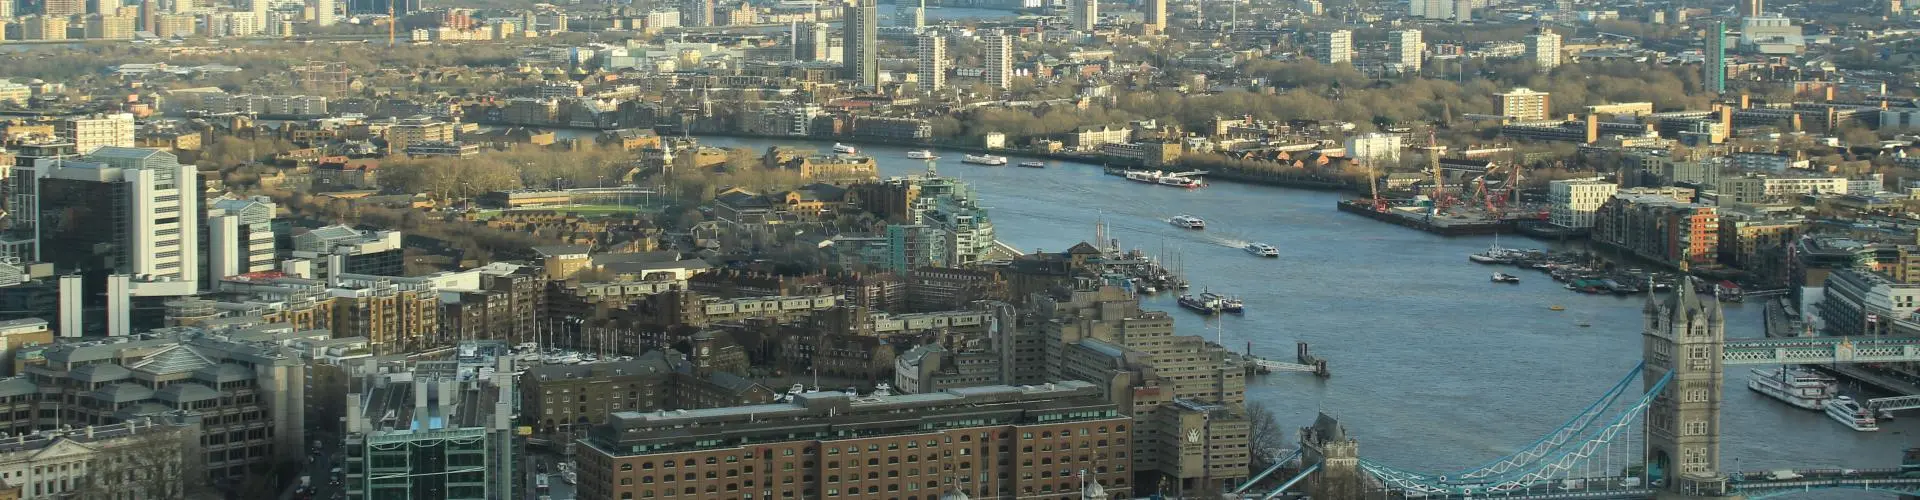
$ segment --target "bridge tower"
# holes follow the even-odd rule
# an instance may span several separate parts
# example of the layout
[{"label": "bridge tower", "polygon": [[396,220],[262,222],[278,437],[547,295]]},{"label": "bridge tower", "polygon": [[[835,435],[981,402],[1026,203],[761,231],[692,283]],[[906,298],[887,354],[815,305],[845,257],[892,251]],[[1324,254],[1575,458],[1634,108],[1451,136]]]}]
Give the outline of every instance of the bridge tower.
[{"label": "bridge tower", "polygon": [[1308,480],[1307,489],[1311,498],[1329,500],[1355,500],[1363,498],[1365,491],[1365,477],[1359,466],[1358,441],[1347,436],[1344,426],[1331,416],[1321,412],[1312,426],[1301,428],[1299,441],[1302,447],[1302,464],[1320,464],[1320,469]]},{"label": "bridge tower", "polygon": [[1724,316],[1717,300],[1701,301],[1689,276],[1683,275],[1682,283],[1671,296],[1659,301],[1649,296],[1644,309],[1646,323],[1643,338],[1645,367],[1642,375],[1646,389],[1651,391],[1659,380],[1671,373],[1673,377],[1655,398],[1646,412],[1647,478],[1664,480],[1662,498],[1725,497],[1729,490],[1720,470],[1720,414],[1723,398],[1724,379],[1722,353],[1724,346]]}]

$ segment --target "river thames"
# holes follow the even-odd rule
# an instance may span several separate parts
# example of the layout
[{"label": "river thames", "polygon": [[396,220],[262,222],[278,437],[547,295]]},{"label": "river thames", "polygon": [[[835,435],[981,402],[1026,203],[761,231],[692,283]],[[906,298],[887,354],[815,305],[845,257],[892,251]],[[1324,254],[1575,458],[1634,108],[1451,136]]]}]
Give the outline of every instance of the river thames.
[{"label": "river thames", "polygon": [[[1446,471],[1476,466],[1533,442],[1582,410],[1635,366],[1640,358],[1643,297],[1574,294],[1539,272],[1504,269],[1523,278],[1517,286],[1490,283],[1492,268],[1467,261],[1465,255],[1488,247],[1493,237],[1446,238],[1334,211],[1339,194],[1222,182],[1194,191],[1129,182],[1103,173],[1098,165],[1050,161],[1047,169],[975,166],[959,163],[962,152],[938,151],[940,174],[970,181],[989,208],[999,239],[1024,251],[1058,251],[1093,237],[1096,221],[1104,221],[1123,247],[1177,253],[1195,292],[1203,288],[1242,297],[1247,313],[1211,321],[1174,306],[1171,293],[1145,299],[1145,308],[1171,311],[1180,333],[1221,339],[1225,346],[1283,360],[1291,358],[1296,340],[1306,342],[1331,363],[1331,379],[1281,372],[1248,380],[1247,399],[1275,409],[1288,429],[1309,424],[1320,411],[1339,417],[1361,442],[1361,455],[1404,469]],[[1920,415],[1884,424],[1880,433],[1852,432],[1820,413],[1796,409],[1745,389],[1748,367],[1729,368],[1723,418],[1725,467],[1756,470],[1796,467],[1885,467],[1896,466]],[[1729,338],[1762,336],[1760,304],[1725,304]],[[922,173],[926,163],[905,158],[907,147],[863,147],[878,160],[884,177]],[[710,137],[702,145],[763,150],[772,144],[826,149],[831,143]],[[1246,241],[1268,242],[1280,249],[1280,259],[1260,259],[1240,249]],[[1189,213],[1209,222],[1205,232],[1174,228],[1163,219]],[[1545,247],[1535,240],[1506,236],[1502,247]]]}]

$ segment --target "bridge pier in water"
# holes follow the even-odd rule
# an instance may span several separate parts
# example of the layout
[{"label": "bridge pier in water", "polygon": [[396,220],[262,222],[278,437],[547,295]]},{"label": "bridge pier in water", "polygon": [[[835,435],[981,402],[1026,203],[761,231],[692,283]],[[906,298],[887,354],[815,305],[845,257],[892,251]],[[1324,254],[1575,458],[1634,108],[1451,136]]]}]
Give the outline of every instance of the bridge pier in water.
[{"label": "bridge pier in water", "polygon": [[1660,481],[1656,498],[1680,500],[1732,498],[1727,481],[1720,468],[1720,414],[1724,393],[1724,316],[1717,300],[1702,301],[1689,280],[1682,280],[1682,285],[1663,301],[1649,297],[1644,310],[1646,326],[1643,336],[1645,368],[1642,377],[1647,392],[1659,391],[1647,409],[1645,442],[1648,462],[1644,470],[1647,481]]}]

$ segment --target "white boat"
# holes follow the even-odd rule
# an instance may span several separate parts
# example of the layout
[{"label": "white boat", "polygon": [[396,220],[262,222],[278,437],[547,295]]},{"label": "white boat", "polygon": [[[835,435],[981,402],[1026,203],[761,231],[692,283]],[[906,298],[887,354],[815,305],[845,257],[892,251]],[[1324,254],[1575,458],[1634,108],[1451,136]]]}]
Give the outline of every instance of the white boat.
[{"label": "white boat", "polygon": [[1198,230],[1205,229],[1206,225],[1205,221],[1197,217],[1189,215],[1179,215],[1168,219],[1168,222],[1172,225],[1179,227]]},{"label": "white boat", "polygon": [[1255,242],[1247,244],[1244,248],[1249,253],[1259,256],[1273,258],[1279,257],[1278,249],[1268,244]]},{"label": "white boat", "polygon": [[1518,277],[1501,272],[1494,272],[1491,277],[1491,281],[1499,283],[1517,283],[1520,281]]},{"label": "white boat", "polygon": [[839,154],[858,154],[859,152],[858,148],[852,146],[839,143],[835,143],[832,149],[833,152]]},{"label": "white boat", "polygon": [[1146,170],[1128,170],[1123,173],[1126,179],[1137,182],[1187,188],[1195,188],[1203,186],[1203,182],[1193,177],[1207,173],[1203,171],[1195,171],[1169,174],[1158,171]]},{"label": "white boat", "polygon": [[1877,423],[1873,415],[1849,396],[1837,396],[1825,403],[1824,408],[1828,416],[1856,431],[1869,432],[1878,430]]},{"label": "white boat", "polygon": [[915,151],[911,151],[907,153],[907,159],[926,160],[937,160],[939,157],[935,155],[930,151],[924,150],[919,150]]},{"label": "white boat", "polygon": [[1821,411],[1828,400],[1832,399],[1836,381],[1831,377],[1807,370],[1778,367],[1769,369],[1752,369],[1748,384],[1751,389],[1794,406],[1808,410]]},{"label": "white boat", "polygon": [[1008,164],[1008,159],[1002,156],[988,155],[976,155],[971,154],[963,156],[963,162],[966,163],[993,166],[1003,166]]},{"label": "white boat", "polygon": [[1046,163],[1041,161],[1028,161],[1026,162],[1022,162],[1017,166],[1028,168],[1046,168]]}]

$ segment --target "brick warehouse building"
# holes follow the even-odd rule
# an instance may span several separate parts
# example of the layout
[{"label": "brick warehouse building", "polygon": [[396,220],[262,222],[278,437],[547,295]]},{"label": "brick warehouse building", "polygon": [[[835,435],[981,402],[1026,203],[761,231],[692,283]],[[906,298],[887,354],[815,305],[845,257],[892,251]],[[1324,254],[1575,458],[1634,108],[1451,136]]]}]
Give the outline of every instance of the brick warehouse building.
[{"label": "brick warehouse building", "polygon": [[856,396],[838,392],[804,393],[785,403],[699,410],[617,413],[580,440],[578,491],[581,500],[676,499],[870,499],[932,500],[956,491],[978,498],[1065,499],[1080,497],[1083,480],[1091,492],[1097,482],[1107,496],[1126,498],[1131,493],[1129,426],[1133,424],[1090,383],[1071,381],[1035,386],[993,386],[951,389],[929,394]]}]

